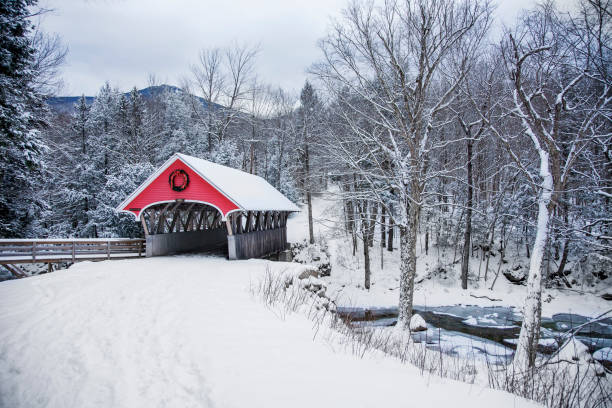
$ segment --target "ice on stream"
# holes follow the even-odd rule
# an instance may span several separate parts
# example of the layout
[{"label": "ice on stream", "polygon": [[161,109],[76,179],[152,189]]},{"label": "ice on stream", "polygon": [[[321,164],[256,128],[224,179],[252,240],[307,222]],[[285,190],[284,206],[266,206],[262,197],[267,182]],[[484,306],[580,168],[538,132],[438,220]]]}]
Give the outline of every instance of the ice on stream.
[{"label": "ice on stream", "polygon": [[[465,357],[486,359],[494,363],[506,363],[515,351],[510,346],[516,345],[521,318],[520,310],[513,307],[486,307],[463,305],[430,307],[417,305],[414,309],[416,313],[422,313],[427,321],[428,330],[420,333],[412,333],[415,342],[425,342],[428,348],[442,351],[443,353]],[[539,342],[542,352],[549,353],[557,349],[569,330],[576,329],[583,324],[575,337],[589,348],[590,352],[597,352],[601,349],[612,350],[612,318],[590,324],[591,318],[572,314],[563,313],[542,318],[542,330]],[[389,307],[356,308],[339,306],[338,311],[341,315],[349,316],[354,327],[371,327],[381,331],[397,323],[397,308]],[[497,334],[494,336],[478,337],[473,329],[481,329]],[[601,356],[608,352],[600,352]],[[440,316],[439,321],[435,316]],[[446,329],[437,326],[448,327]]]}]

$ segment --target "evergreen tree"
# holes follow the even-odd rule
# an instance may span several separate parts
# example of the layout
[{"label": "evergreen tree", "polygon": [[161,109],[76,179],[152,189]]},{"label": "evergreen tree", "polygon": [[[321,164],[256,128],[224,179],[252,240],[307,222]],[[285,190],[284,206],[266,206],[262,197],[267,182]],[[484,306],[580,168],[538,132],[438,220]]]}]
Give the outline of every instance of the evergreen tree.
[{"label": "evergreen tree", "polygon": [[41,155],[44,148],[37,129],[44,123],[45,111],[43,99],[36,91],[34,86],[35,74],[33,67],[33,59],[35,52],[28,37],[33,29],[29,17],[28,7],[35,5],[35,0],[0,1],[0,182],[2,186],[0,197],[0,237],[17,237],[29,234],[28,227],[39,212],[43,204],[34,193],[34,181],[41,168]]}]

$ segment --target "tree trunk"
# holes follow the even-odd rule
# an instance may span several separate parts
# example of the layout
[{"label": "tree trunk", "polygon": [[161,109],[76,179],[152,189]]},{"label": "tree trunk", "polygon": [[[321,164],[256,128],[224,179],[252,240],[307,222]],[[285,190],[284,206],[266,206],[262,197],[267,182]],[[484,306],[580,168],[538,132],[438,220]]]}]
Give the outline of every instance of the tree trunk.
[{"label": "tree trunk", "polygon": [[388,223],[389,227],[388,226],[387,243],[387,250],[390,252],[394,251],[393,250],[394,230],[394,224],[391,212],[391,208],[390,207],[390,211]]},{"label": "tree trunk", "polygon": [[367,232],[368,228],[364,228],[365,235],[363,241],[364,265],[365,274],[364,277],[364,287],[369,290],[370,288],[371,272],[370,268],[369,239],[368,237],[369,233]]},{"label": "tree trunk", "polygon": [[409,227],[400,226],[400,256],[401,260],[400,267],[400,295],[398,311],[398,326],[404,328],[408,328],[413,311],[413,302],[414,282],[416,274],[416,250],[417,238],[418,216],[418,210],[415,205],[411,205],[408,210],[409,216]]},{"label": "tree trunk", "polygon": [[375,232],[375,228],[378,215],[378,205],[370,202],[370,205],[365,207],[370,209],[367,213],[369,218],[368,221],[369,229],[368,236],[369,246],[373,249],[374,236]]},{"label": "tree trunk", "polygon": [[463,290],[467,289],[468,282],[469,260],[469,254],[471,238],[471,226],[473,198],[472,177],[472,140],[468,138],[467,145],[467,182],[468,186],[467,195],[466,221],[463,252],[461,271],[461,284]]},{"label": "tree trunk", "polygon": [[383,249],[386,245],[386,210],[384,206],[381,206],[381,222],[380,226],[381,236],[381,246]]},{"label": "tree trunk", "polygon": [[378,208],[377,207],[365,200],[358,200],[357,205],[360,218],[362,240],[363,244],[364,264],[364,288],[370,290],[371,273],[370,260],[370,244],[373,239],[373,235],[376,215],[373,211],[372,207]]},{"label": "tree trunk", "polygon": [[530,265],[527,281],[527,293],[524,304],[523,313],[523,320],[515,354],[513,364],[519,371],[525,371],[534,366],[539,338],[541,320],[542,262],[547,239],[548,227],[550,216],[550,208],[553,186],[553,179],[549,169],[548,154],[540,150],[540,175],[543,179],[538,204],[538,211],[536,235],[531,254]]},{"label": "tree trunk", "polygon": [[[569,252],[570,236],[568,235],[565,240],[560,263],[558,269],[556,273],[564,282],[569,289],[571,286],[565,277],[564,270],[567,263]],[[566,203],[563,207],[565,225],[568,226],[568,206]]]},{"label": "tree trunk", "polygon": [[312,202],[311,193],[310,174],[309,153],[308,142],[305,145],[305,181],[307,203],[308,213],[309,237],[309,243],[314,244],[313,218],[312,217]]}]

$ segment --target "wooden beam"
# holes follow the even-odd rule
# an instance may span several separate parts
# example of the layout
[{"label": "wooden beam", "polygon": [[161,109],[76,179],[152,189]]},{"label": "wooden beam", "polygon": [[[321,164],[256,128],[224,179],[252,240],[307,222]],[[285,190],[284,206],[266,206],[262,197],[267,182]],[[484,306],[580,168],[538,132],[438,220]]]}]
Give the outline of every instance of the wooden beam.
[{"label": "wooden beam", "polygon": [[[188,207],[186,211],[187,213],[187,218],[185,222],[184,224],[183,222],[184,231],[188,231],[189,229],[189,225],[193,217],[193,214],[192,209],[195,205],[197,203],[191,203]],[[181,218],[181,222],[182,224],[182,220]]]},{"label": "wooden beam", "polygon": [[261,211],[257,211],[256,213],[256,217],[255,230],[257,231],[261,229]]},{"label": "wooden beam", "polygon": [[171,206],[174,203],[170,202],[172,203],[169,203],[163,208],[158,216],[157,223],[156,233],[163,233],[163,228],[166,224],[166,219],[165,214]]},{"label": "wooden beam", "polygon": [[[200,210],[200,215],[198,218],[196,229],[197,231],[201,230],[203,221],[206,213],[207,213],[207,209],[205,207]],[[204,224],[204,228],[205,230],[205,226]]]},{"label": "wooden beam", "polygon": [[4,264],[4,267],[12,274],[16,277],[19,278],[23,278],[27,276],[20,268],[15,266],[11,264]]},{"label": "wooden beam", "polygon": [[148,229],[150,234],[155,234],[155,230],[156,220],[157,211],[153,208],[150,208],[146,210],[146,211],[148,215]]},{"label": "wooden beam", "polygon": [[231,217],[232,219],[232,214],[231,214],[227,216],[226,220],[226,224],[228,235],[231,236],[233,235],[233,231]]},{"label": "wooden beam", "polygon": [[253,229],[253,224],[252,226],[253,218],[253,212],[248,210],[247,215],[246,232],[251,232]]},{"label": "wooden beam", "polygon": [[239,234],[244,232],[243,229],[243,216],[242,212],[238,212],[236,218],[236,233],[238,233]]},{"label": "wooden beam", "polygon": [[140,218],[143,228],[143,229],[145,233],[145,237],[149,235],[149,229],[145,220],[144,213],[141,213]]}]

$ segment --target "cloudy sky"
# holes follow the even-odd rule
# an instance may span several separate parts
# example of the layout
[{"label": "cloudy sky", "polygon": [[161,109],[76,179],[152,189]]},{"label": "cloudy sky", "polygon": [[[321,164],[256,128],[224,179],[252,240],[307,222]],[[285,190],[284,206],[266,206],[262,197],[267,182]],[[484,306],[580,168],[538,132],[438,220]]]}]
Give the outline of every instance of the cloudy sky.
[{"label": "cloudy sky", "polygon": [[[306,68],[320,56],[315,42],[325,34],[332,18],[337,17],[349,0],[110,0],[40,0],[39,5],[55,10],[45,16],[42,26],[45,31],[59,33],[70,50],[64,70],[65,87],[62,95],[95,95],[105,80],[124,91],[134,86],[146,87],[148,74],[154,74],[159,82],[178,85],[196,59],[201,48],[223,47],[235,43],[260,46],[256,67],[257,73],[264,82],[298,91],[306,78]],[[496,13],[502,21],[511,22],[520,7],[530,7],[535,0],[502,0]]]}]

